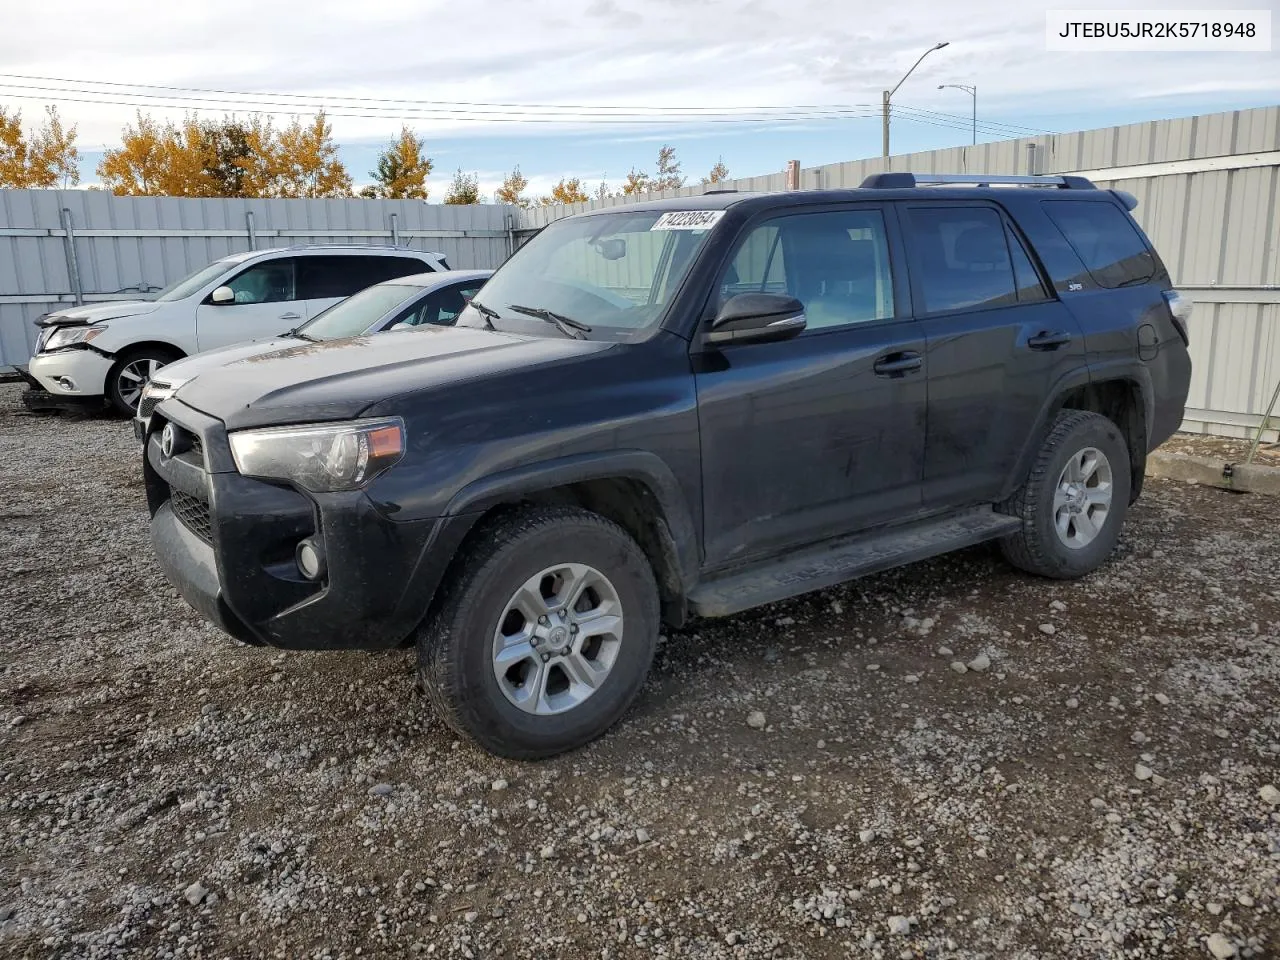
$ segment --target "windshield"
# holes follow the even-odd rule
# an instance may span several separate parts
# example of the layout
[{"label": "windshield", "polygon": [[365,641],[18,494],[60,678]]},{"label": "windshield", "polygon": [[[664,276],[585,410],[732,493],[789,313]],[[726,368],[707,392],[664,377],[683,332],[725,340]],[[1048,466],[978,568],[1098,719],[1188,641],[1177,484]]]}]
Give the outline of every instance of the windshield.
[{"label": "windshield", "polygon": [[180,280],[166,288],[156,297],[157,301],[165,302],[183,299],[195,293],[208,283],[232,268],[241,261],[232,259],[216,261]]},{"label": "windshield", "polygon": [[[590,339],[630,340],[638,337],[659,322],[695,256],[723,212],[702,210],[694,214],[667,211],[621,212],[570,218],[550,224],[503,265],[480,291],[475,299],[498,315],[490,317],[496,329],[551,336],[566,335],[564,325],[538,318],[529,308],[553,313],[590,329],[579,334]],[[458,326],[486,327],[486,317],[470,305],[459,317]]]},{"label": "windshield", "polygon": [[386,314],[424,291],[422,287],[417,285],[382,283],[362,290],[323,311],[308,323],[299,328],[300,333],[317,340],[327,340],[361,335]]}]

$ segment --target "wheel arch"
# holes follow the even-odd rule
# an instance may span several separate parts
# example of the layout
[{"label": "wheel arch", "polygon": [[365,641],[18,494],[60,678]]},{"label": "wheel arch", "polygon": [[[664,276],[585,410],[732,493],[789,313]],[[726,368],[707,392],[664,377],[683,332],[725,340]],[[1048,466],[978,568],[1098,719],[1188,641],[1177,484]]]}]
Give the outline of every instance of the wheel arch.
[{"label": "wheel arch", "polygon": [[456,554],[462,555],[469,541],[492,515],[528,506],[557,504],[572,505],[594,512],[620,525],[637,543],[651,563],[659,589],[664,623],[680,626],[687,618],[686,597],[696,578],[698,563],[697,544],[692,519],[674,475],[661,459],[648,451],[624,450],[601,454],[561,458],[506,471],[471,483],[452,498],[445,515],[465,515],[475,519]]},{"label": "wheel arch", "polygon": [[171,342],[157,339],[150,339],[132,342],[107,355],[116,362],[129,355],[147,350],[158,350],[166,353],[175,354],[177,359],[185,358],[188,354],[183,348]]},{"label": "wheel arch", "polygon": [[1129,450],[1131,480],[1130,503],[1137,499],[1142,490],[1151,424],[1154,416],[1154,396],[1149,374],[1143,367],[1127,364],[1071,371],[1057,382],[1042,407],[1036,421],[1036,428],[1029,436],[1002,493],[1002,499],[1010,496],[1022,482],[1058,413],[1066,409],[1094,412],[1111,419],[1121,430]]}]

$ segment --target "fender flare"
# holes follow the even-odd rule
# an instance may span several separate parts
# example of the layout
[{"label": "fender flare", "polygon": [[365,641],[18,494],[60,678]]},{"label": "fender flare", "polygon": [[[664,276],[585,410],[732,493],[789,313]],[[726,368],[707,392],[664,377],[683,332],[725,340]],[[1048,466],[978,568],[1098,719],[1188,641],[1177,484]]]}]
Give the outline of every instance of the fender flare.
[{"label": "fender flare", "polygon": [[454,517],[465,514],[475,515],[514,498],[576,483],[596,480],[627,479],[641,483],[655,498],[673,546],[681,577],[687,591],[696,581],[700,562],[696,530],[682,490],[669,466],[653,452],[635,449],[620,449],[550,459],[494,473],[467,484],[452,497],[445,508],[443,517]]},{"label": "fender flare", "polygon": [[1106,382],[1124,381],[1136,390],[1143,405],[1144,435],[1149,437],[1154,416],[1154,395],[1149,371],[1138,361],[1118,360],[1086,367],[1082,366],[1065,373],[1056,381],[1046,395],[1046,399],[1038,412],[1034,428],[1030,433],[1001,492],[1001,500],[1008,499],[1023,481],[1029,471],[1052,419],[1061,408],[1063,399],[1068,393],[1079,388]]}]

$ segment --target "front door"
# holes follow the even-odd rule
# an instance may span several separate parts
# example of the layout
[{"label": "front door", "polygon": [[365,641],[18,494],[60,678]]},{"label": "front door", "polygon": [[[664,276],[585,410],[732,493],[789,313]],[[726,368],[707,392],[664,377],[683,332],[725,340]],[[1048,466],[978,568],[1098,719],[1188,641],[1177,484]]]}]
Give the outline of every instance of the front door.
[{"label": "front door", "polygon": [[872,526],[918,511],[926,423],[925,339],[922,327],[910,317],[905,280],[898,269],[900,246],[880,205],[862,204],[768,218],[747,228],[726,265],[720,285],[719,300],[746,291],[787,292],[804,303],[808,328],[796,338],[781,343],[695,347],[694,361],[701,434],[705,565],[715,568]]},{"label": "front door", "polygon": [[1054,384],[1072,370],[1084,367],[1084,344],[1079,325],[1068,309],[1050,294],[1017,231],[995,204],[976,202],[929,206],[926,202],[905,204],[902,218],[913,281],[913,301],[928,342],[928,439],[924,465],[923,496],[926,508],[939,510],[996,500],[1010,477]]},{"label": "front door", "polygon": [[214,303],[208,295],[197,308],[196,319],[197,348],[201,351],[246,341],[274,337],[300,325],[307,319],[305,304],[296,296],[295,257],[284,257],[259,262],[246,268],[226,283],[234,292],[234,301],[226,303]]}]

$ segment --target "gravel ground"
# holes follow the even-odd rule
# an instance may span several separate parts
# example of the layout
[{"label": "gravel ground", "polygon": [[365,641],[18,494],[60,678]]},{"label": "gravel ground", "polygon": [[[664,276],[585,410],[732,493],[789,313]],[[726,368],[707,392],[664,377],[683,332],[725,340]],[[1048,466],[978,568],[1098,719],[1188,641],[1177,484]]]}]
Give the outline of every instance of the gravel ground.
[{"label": "gravel ground", "polygon": [[580,752],[535,765],[500,761],[451,736],[414,690],[411,653],[289,654],[240,646],[206,626],[175,598],[149,556],[136,451],[125,422],[30,417],[19,411],[17,387],[0,388],[0,953],[7,957],[700,957],[1280,957],[1280,501],[1156,481],[1133,512],[1117,558],[1096,576],[1066,584],[1016,575],[984,547],[727,620],[701,622],[667,637],[640,702],[611,734]]}]

